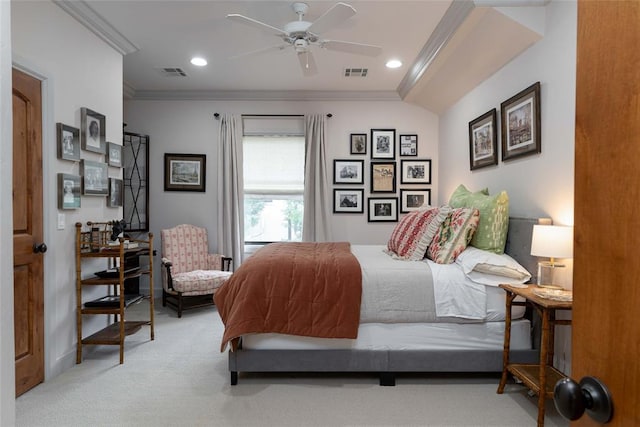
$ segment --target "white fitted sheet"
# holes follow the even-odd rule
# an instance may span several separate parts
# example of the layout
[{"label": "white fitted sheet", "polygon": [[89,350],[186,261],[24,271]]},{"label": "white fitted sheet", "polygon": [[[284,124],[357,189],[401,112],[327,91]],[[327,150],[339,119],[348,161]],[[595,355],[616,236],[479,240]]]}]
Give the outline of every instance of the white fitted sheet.
[{"label": "white fitted sheet", "polygon": [[[363,350],[502,350],[504,343],[504,322],[485,322],[483,323],[410,323],[398,324],[368,323],[360,325],[357,339],[336,339],[307,337],[278,334],[250,334],[242,337],[242,349],[267,350],[331,350],[340,349]],[[511,338],[511,349],[516,350],[531,349],[530,323],[527,318],[512,321]]]}]

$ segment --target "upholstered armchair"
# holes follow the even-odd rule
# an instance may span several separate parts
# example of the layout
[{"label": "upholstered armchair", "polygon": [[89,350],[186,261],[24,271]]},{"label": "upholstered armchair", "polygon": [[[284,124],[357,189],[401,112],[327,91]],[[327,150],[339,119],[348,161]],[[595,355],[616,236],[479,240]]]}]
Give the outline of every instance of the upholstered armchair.
[{"label": "upholstered armchair", "polygon": [[180,319],[183,310],[213,304],[213,293],[232,275],[230,271],[232,259],[218,254],[210,254],[208,250],[208,239],[206,229],[187,224],[183,224],[172,228],[161,230],[162,258],[163,306],[169,306],[177,310]]}]

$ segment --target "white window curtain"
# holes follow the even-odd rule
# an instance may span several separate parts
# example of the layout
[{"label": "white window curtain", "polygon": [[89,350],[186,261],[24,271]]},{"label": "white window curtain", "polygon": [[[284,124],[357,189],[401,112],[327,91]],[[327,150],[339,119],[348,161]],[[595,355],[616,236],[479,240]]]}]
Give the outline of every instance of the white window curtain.
[{"label": "white window curtain", "polygon": [[323,113],[305,116],[305,177],[304,200],[303,233],[302,240],[309,242],[320,242],[332,240],[329,218],[330,199],[328,167],[326,155],[326,117]]},{"label": "white window curtain", "polygon": [[227,256],[232,256],[235,269],[242,263],[244,252],[244,198],[243,189],[242,120],[239,115],[229,114],[222,114],[220,120],[217,175],[218,180],[217,199],[218,223],[217,221],[218,251]]}]

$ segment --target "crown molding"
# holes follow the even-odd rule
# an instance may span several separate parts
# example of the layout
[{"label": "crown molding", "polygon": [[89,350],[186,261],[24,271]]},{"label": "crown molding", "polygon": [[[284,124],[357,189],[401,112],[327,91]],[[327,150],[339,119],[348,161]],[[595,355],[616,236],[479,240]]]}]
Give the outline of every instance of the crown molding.
[{"label": "crown molding", "polygon": [[404,99],[418,82],[422,76],[468,16],[476,7],[473,1],[453,1],[447,10],[415,60],[411,67],[398,86],[397,91],[400,97]]},{"label": "crown molding", "polygon": [[[400,96],[394,91],[253,91],[245,90],[229,91],[201,90],[185,91],[141,90],[135,90],[130,99],[135,100],[216,100],[239,101],[401,101]],[[132,90],[131,86],[127,86]]]},{"label": "crown molding", "polygon": [[87,2],[80,0],[53,0],[54,3],[109,45],[123,55],[130,54],[140,49],[130,41],[101,16],[90,7]]},{"label": "crown molding", "polygon": [[133,99],[136,93],[135,89],[132,85],[125,81],[123,81],[123,98],[126,99]]}]

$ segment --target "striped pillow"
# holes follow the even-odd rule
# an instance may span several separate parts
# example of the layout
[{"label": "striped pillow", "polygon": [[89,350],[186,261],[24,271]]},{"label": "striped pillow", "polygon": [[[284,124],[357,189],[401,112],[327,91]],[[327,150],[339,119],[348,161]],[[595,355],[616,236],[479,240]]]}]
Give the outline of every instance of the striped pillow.
[{"label": "striped pillow", "polygon": [[431,241],[450,211],[448,205],[440,208],[433,208],[423,209],[409,213],[401,219],[394,229],[387,244],[387,253],[399,259],[411,260],[415,261],[423,259],[426,255],[426,251]]}]

